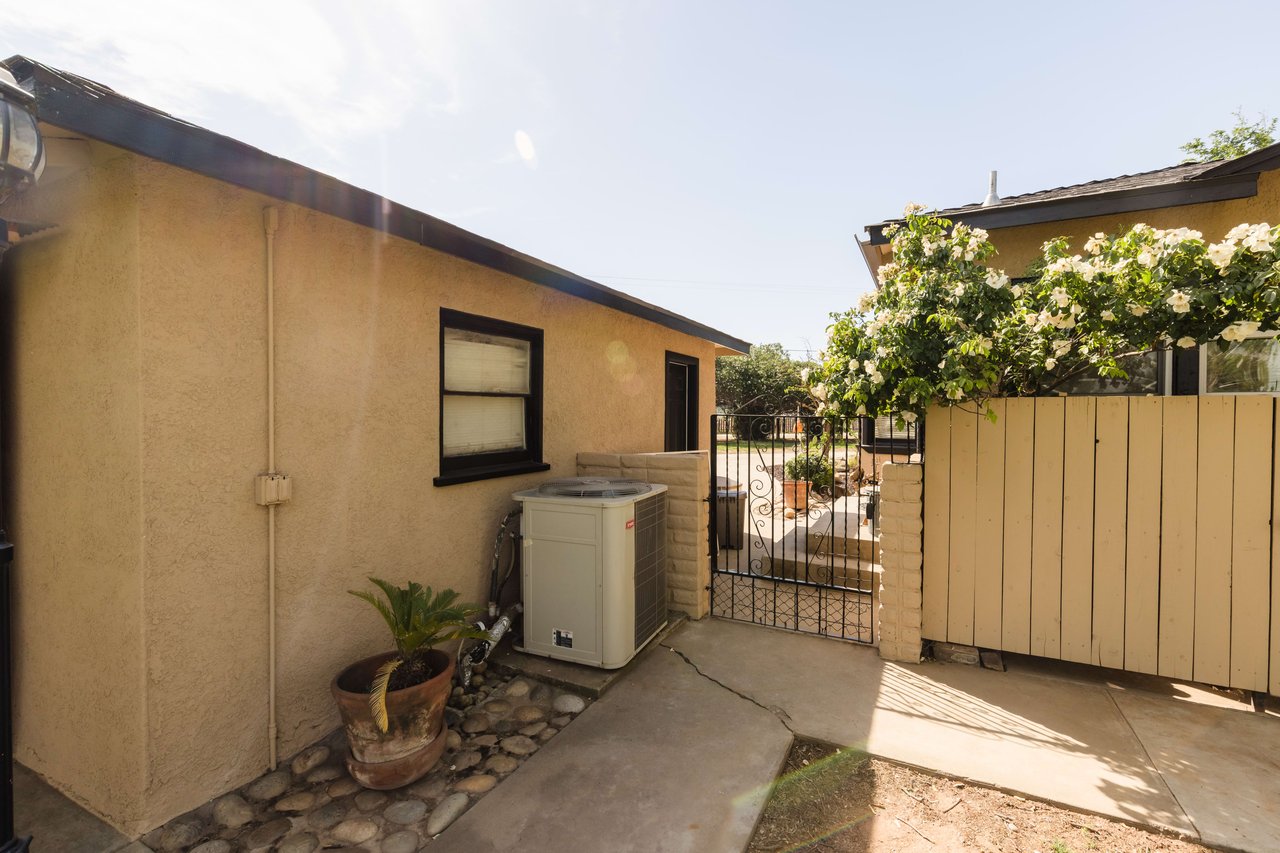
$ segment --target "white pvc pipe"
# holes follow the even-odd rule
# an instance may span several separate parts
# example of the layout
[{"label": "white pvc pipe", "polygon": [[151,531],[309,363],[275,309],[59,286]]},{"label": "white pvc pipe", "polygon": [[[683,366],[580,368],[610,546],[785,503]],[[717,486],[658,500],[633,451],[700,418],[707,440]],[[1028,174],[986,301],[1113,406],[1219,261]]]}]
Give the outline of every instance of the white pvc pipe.
[{"label": "white pvc pipe", "polygon": [[[264,230],[266,242],[267,410],[268,474],[276,474],[275,443],[275,359],[274,318],[274,249],[275,235],[278,228],[278,209],[269,205],[264,210]],[[268,607],[269,709],[268,730],[270,770],[275,770],[278,763],[278,741],[276,696],[277,692],[276,675],[276,504],[269,504],[268,508]]]}]

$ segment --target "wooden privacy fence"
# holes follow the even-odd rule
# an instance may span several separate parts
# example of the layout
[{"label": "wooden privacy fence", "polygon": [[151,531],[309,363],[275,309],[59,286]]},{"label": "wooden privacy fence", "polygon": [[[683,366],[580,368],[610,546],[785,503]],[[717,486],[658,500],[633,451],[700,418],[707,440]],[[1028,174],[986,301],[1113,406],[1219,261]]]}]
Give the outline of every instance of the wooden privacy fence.
[{"label": "wooden privacy fence", "polygon": [[935,408],[928,412],[924,461],[924,560],[922,634],[927,638],[1280,694],[1280,584],[1271,581],[1280,561],[1280,539],[1271,528],[1272,508],[1280,489],[1276,471],[1276,399],[1269,395],[1196,397],[1078,397],[993,400],[996,421],[956,408]]}]

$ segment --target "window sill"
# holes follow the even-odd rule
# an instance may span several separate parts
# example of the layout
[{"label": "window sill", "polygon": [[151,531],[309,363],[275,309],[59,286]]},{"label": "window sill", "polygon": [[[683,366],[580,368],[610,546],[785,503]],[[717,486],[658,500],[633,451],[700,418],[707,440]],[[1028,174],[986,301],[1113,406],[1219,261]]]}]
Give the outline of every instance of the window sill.
[{"label": "window sill", "polygon": [[550,464],[541,462],[520,462],[514,463],[481,467],[438,476],[433,479],[433,485],[438,487],[537,472],[550,471]]}]

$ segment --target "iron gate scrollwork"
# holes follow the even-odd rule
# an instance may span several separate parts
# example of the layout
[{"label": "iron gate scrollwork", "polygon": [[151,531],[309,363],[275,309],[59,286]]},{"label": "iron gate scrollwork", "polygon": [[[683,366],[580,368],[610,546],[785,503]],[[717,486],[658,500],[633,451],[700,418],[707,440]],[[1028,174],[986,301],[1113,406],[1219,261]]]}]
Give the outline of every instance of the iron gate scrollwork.
[{"label": "iron gate scrollwork", "polygon": [[895,418],[838,418],[798,415],[717,415],[712,416],[711,495],[712,615],[863,643],[875,643],[875,608],[878,591],[879,534],[877,517],[880,469],[886,461],[905,461],[921,447],[915,424],[902,424]]}]

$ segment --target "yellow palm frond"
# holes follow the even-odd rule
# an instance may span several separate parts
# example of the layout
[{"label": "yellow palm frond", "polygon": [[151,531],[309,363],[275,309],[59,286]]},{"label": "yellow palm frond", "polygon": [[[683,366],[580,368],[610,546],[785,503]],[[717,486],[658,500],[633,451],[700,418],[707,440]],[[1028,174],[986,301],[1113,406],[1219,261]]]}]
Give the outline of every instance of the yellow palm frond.
[{"label": "yellow palm frond", "polygon": [[389,725],[386,703],[390,677],[395,670],[405,661],[399,657],[394,657],[383,664],[377,671],[371,685],[369,697],[369,705],[375,723],[381,732],[387,732]]}]

